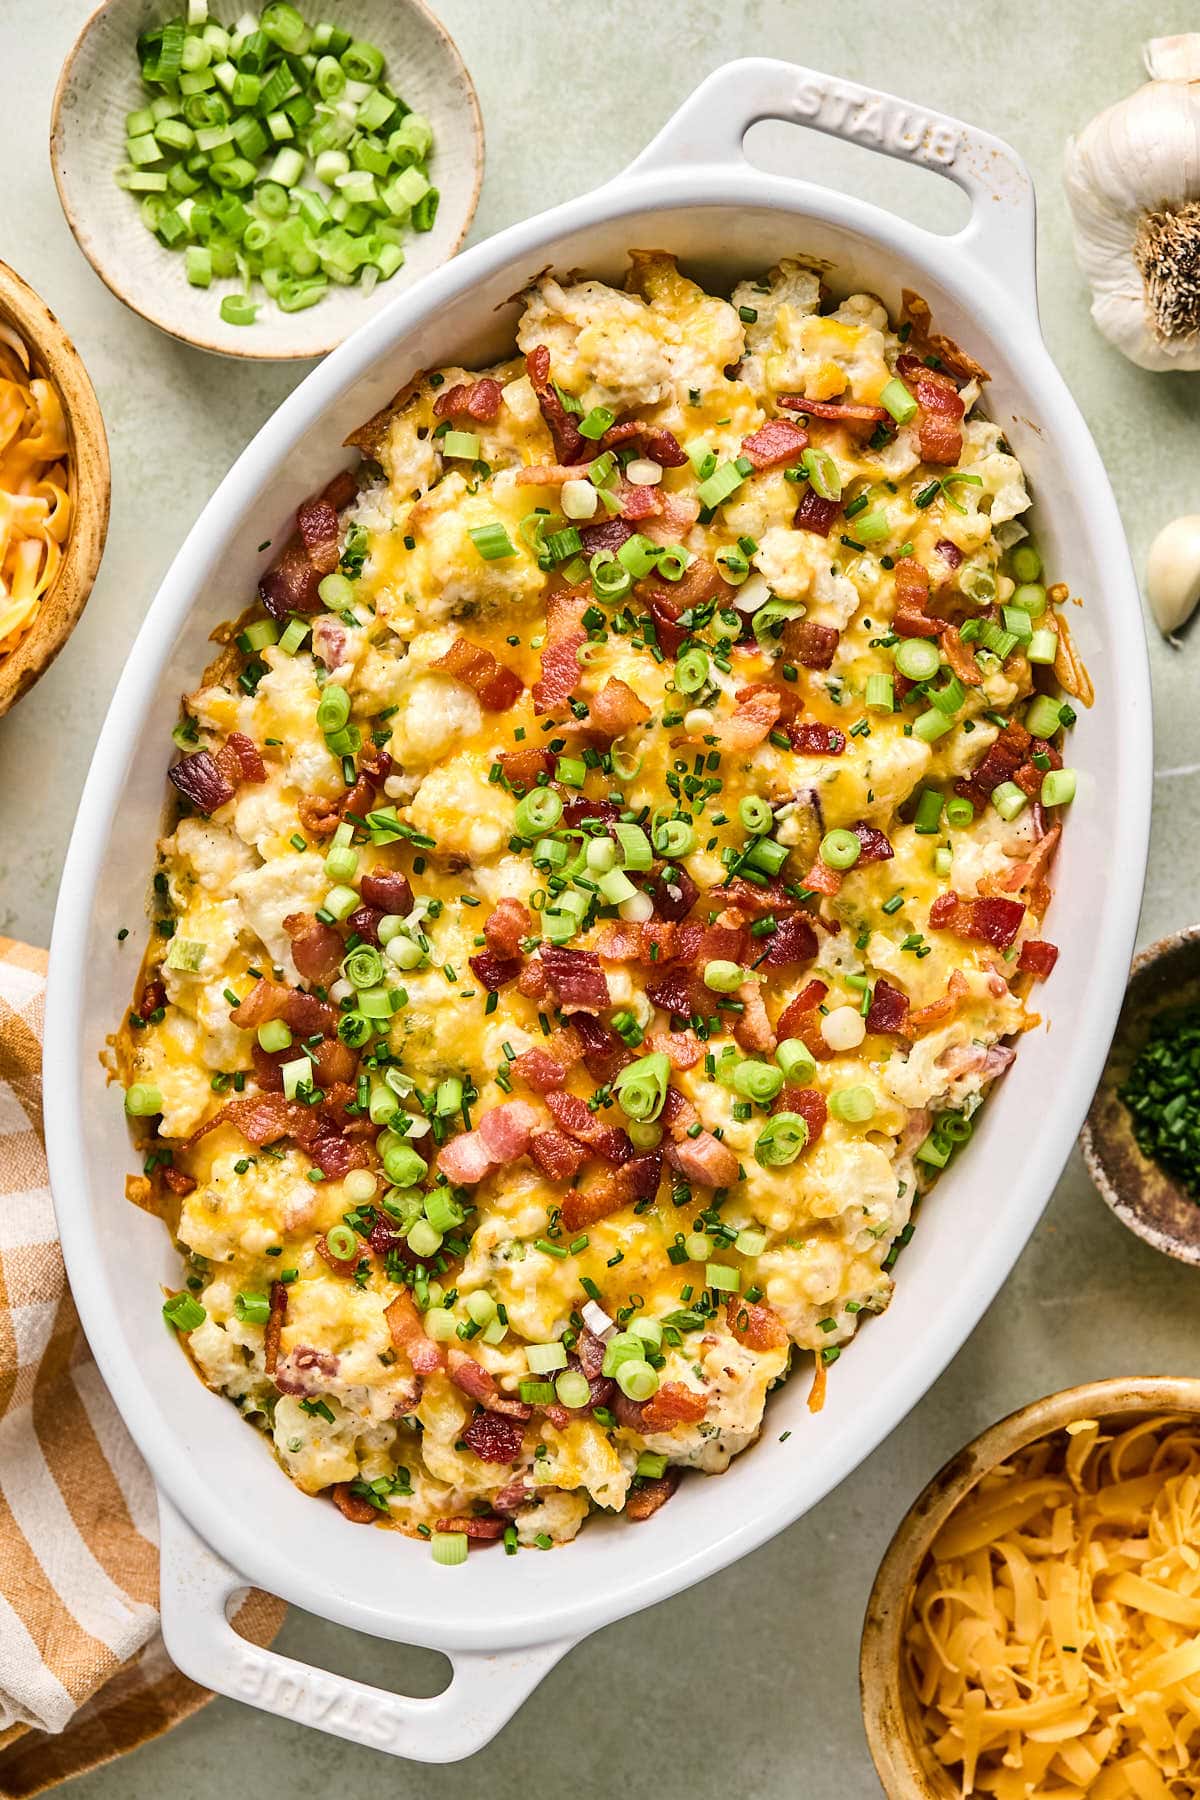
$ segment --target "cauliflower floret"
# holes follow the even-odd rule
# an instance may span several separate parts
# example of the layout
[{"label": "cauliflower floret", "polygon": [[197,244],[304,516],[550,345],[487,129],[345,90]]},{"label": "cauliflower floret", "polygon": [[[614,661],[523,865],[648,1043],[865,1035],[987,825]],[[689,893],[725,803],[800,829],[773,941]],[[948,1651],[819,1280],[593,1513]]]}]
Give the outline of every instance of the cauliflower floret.
[{"label": "cauliflower floret", "polygon": [[279,1459],[286,1471],[304,1492],[314,1494],[333,1484],[354,1479],[359,1473],[353,1444],[360,1423],[332,1396],[323,1401],[326,1409],[334,1414],[331,1422],[318,1413],[304,1412],[300,1398],[284,1395],[277,1402],[274,1415],[273,1438]]},{"label": "cauliflower floret", "polygon": [[257,858],[232,829],[192,816],[180,821],[174,833],[161,843],[161,852],[167,869],[170,895],[173,904],[181,913],[189,908],[196,887],[205,894],[220,897],[227,895],[236,878],[255,867]]},{"label": "cauliflower floret", "polygon": [[525,354],[543,344],[549,349],[554,379],[578,397],[585,410],[602,404],[620,412],[639,404],[654,405],[664,397],[671,373],[665,337],[647,305],[636,296],[621,293],[597,281],[587,281],[564,288],[549,275],[529,291],[516,339]]},{"label": "cauliflower floret", "polygon": [[969,419],[963,426],[964,449],[971,452],[969,460],[964,456],[964,465],[982,479],[984,492],[992,497],[989,515],[993,528],[1027,510],[1031,503],[1025,484],[1024,473],[1017,459],[1000,449],[1002,434],[998,426],[985,419]]},{"label": "cauliflower floret", "polygon": [[[515,471],[501,471],[473,494],[461,472],[448,473],[408,514],[406,536],[414,542],[411,551],[391,539],[389,576],[375,595],[379,614],[402,636],[410,636],[420,623],[436,623],[452,617],[488,617],[500,612],[512,614],[527,610],[541,595],[546,579],[518,538],[520,520],[529,509],[529,491],[516,486]],[[469,533],[495,523],[499,518],[517,547],[514,554],[488,560],[480,552]]]},{"label": "cauliflower floret", "polygon": [[505,846],[512,834],[515,798],[489,781],[483,767],[472,757],[460,756],[426,775],[408,809],[408,820],[417,830],[437,839],[441,852],[464,855],[473,863],[484,862]]},{"label": "cauliflower floret", "polygon": [[233,884],[233,891],[241,903],[247,925],[269,953],[272,964],[282,969],[290,985],[299,985],[302,979],[292,959],[290,939],[283,925],[285,916],[299,912],[314,913],[322,903],[330,885],[322,858],[312,853],[303,853],[274,860],[238,877]]}]

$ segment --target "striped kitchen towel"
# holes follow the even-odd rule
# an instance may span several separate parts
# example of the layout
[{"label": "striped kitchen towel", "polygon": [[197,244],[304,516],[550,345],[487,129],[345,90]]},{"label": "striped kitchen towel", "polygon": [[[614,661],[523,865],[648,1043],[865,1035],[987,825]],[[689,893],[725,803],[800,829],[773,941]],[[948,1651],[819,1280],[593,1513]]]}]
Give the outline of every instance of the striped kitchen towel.
[{"label": "striped kitchen towel", "polygon": [[[212,1697],[170,1666],[157,1627],[157,1516],[151,1479],[114,1408],[92,1358],[68,1291],[51,1202],[41,1128],[41,1038],[46,953],[0,937],[0,1800],[31,1796],[162,1734]],[[257,1643],[270,1642],[284,1614],[280,1601],[252,1592],[237,1621],[239,1631]]]}]

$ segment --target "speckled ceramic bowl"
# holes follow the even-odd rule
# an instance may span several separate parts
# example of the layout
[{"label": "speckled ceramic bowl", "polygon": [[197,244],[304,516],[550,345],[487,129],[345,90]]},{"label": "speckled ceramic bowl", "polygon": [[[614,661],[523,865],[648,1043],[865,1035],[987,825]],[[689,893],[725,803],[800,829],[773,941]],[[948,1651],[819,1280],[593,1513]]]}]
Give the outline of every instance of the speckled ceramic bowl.
[{"label": "speckled ceramic bowl", "polygon": [[[140,31],[183,10],[174,0],[103,0],[84,26],[63,67],[53,100],[50,147],[53,172],[67,223],[97,274],[118,298],[162,330],[201,349],[256,360],[290,360],[324,356],[387,302],[457,252],[475,214],[484,162],[483,128],[475,89],[453,40],[420,0],[330,0],[330,5],[302,4],[308,18],[327,17],[383,51],[388,83],[432,123],[435,138],[429,173],[441,196],[436,221],[428,233],[409,232],[404,241],[405,263],[394,276],[370,289],[333,286],[317,306],[289,315],[266,301],[252,326],[226,324],[219,313],[221,295],[242,290],[238,281],[214,281],[208,290],[188,285],[181,253],[166,249],[141,221],[136,197],[116,186],[115,172],[124,160],[125,114],[147,102],[134,47]],[[213,0],[212,17],[227,25],[243,10],[234,0]]]},{"label": "speckled ceramic bowl", "polygon": [[61,399],[69,437],[68,488],[72,504],[70,526],[59,569],[31,625],[15,648],[0,658],[0,716],[6,713],[34,684],[64,646],[90,595],[103,553],[109,517],[110,475],[106,435],[99,404],[81,359],[58,320],[41,299],[14,271],[0,262],[0,320],[18,332],[29,351],[34,374],[50,379]]},{"label": "speckled ceramic bowl", "polygon": [[1134,1138],[1130,1115],[1118,1094],[1147,1038],[1156,1015],[1164,1011],[1200,1005],[1200,926],[1196,924],[1155,942],[1137,956],[1105,1068],[1081,1135],[1081,1146],[1088,1170],[1102,1198],[1121,1222],[1153,1247],[1179,1260],[1200,1266],[1200,1204],[1178,1182],[1142,1154]]}]

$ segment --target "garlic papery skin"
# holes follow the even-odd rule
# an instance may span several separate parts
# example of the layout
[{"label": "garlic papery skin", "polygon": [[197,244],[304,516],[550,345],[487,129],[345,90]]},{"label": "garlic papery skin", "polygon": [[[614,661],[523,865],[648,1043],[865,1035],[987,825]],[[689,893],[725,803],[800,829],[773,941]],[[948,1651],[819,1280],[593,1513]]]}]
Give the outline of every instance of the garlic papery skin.
[{"label": "garlic papery skin", "polygon": [[1200,600],[1200,513],[1179,517],[1167,524],[1158,534],[1151,545],[1146,564],[1146,589],[1148,602],[1159,629],[1168,636],[1180,629],[1191,615]]},{"label": "garlic papery skin", "polygon": [[1076,255],[1093,291],[1092,316],[1100,331],[1137,365],[1152,370],[1200,370],[1200,32],[1152,40],[1144,48],[1144,61],[1151,80],[1126,99],[1105,110],[1066,145],[1064,179],[1074,223]]}]

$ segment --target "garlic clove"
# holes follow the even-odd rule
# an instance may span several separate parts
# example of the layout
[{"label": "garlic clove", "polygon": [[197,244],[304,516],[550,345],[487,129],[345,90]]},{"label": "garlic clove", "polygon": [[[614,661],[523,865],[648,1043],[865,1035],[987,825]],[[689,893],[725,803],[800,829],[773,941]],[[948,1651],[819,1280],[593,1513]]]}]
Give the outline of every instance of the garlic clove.
[{"label": "garlic clove", "polygon": [[1165,636],[1179,630],[1191,615],[1200,600],[1200,513],[1179,517],[1167,524],[1158,534],[1151,545],[1146,564],[1146,589],[1148,602],[1156,622]]}]

